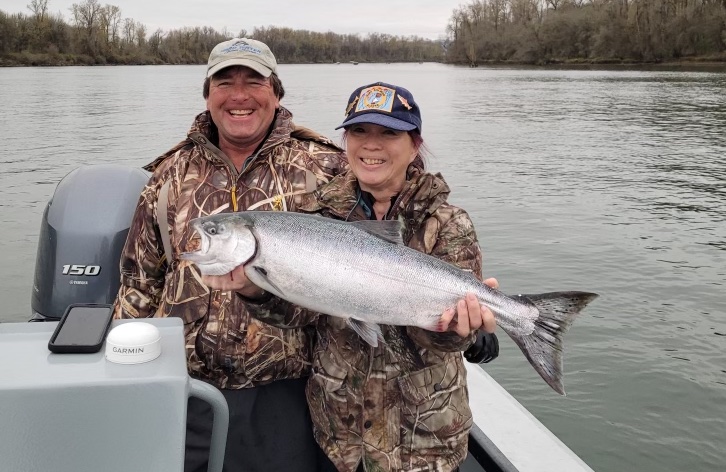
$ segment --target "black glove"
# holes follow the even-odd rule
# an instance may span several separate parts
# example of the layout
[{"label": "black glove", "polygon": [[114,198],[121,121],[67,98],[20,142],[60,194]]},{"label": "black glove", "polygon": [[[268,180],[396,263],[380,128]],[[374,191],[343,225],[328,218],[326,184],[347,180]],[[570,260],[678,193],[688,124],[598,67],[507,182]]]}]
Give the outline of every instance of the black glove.
[{"label": "black glove", "polygon": [[467,361],[473,363],[487,363],[497,358],[499,353],[499,344],[496,334],[479,331],[477,335],[475,342],[464,352],[464,356]]}]

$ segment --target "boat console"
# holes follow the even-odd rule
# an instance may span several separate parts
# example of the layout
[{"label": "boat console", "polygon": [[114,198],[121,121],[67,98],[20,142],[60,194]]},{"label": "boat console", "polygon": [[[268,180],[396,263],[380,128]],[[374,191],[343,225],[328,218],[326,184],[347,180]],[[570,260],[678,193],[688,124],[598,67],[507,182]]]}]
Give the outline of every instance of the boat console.
[{"label": "boat console", "polygon": [[227,404],[220,391],[206,383],[190,378],[187,373],[182,320],[175,318],[160,318],[141,321],[113,320],[111,329],[122,324],[140,323],[153,325],[159,332],[160,354],[154,359],[139,363],[125,364],[109,360],[104,349],[94,353],[51,353],[47,345],[57,323],[0,323],[0,454],[2,470],[70,472],[87,471],[121,472],[136,471],[177,472],[183,470],[187,399],[192,395],[210,403],[214,412],[214,423],[208,471],[222,472],[228,422]]}]

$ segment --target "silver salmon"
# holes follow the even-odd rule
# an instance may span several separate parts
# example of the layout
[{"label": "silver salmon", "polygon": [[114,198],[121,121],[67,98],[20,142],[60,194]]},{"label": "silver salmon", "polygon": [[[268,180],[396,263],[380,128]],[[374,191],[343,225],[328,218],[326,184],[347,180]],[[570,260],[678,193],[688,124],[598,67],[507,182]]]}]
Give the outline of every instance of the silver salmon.
[{"label": "silver salmon", "polygon": [[248,278],[260,288],[301,307],[345,319],[350,327],[374,347],[383,339],[379,324],[414,326],[436,331],[443,311],[471,292],[494,313],[498,325],[512,338],[541,377],[557,392],[564,395],[562,379],[562,338],[575,317],[598,294],[576,291],[509,296],[482,283],[472,274],[434,257],[406,247],[402,240],[402,224],[397,221],[371,221],[345,222],[318,216],[287,212],[247,211],[209,216],[192,220],[191,225],[201,238],[201,246],[198,251],[181,254],[181,258],[195,263],[203,275],[224,275],[243,263]]}]

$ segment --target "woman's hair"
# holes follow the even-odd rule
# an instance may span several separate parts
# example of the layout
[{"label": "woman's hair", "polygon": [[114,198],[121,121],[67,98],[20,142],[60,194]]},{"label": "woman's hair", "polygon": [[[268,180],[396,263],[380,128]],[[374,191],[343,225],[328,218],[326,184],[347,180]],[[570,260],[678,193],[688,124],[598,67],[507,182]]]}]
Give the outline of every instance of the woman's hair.
[{"label": "woman's hair", "polygon": [[[416,156],[410,165],[413,165],[421,170],[425,170],[427,166],[427,162],[431,154],[427,147],[421,134],[418,130],[412,130],[407,132],[411,138],[414,146],[417,151],[417,155]],[[345,149],[348,135],[348,129],[345,128],[341,138],[341,147]]]},{"label": "woman's hair", "polygon": [[427,162],[430,155],[430,152],[425,144],[422,136],[418,130],[408,132],[411,137],[413,141],[414,146],[417,150],[417,156],[411,164],[417,167],[421,170],[425,170],[427,166]]},{"label": "woman's hair", "polygon": [[[285,91],[281,81],[276,73],[272,73],[269,77],[272,88],[275,95],[278,100],[282,100],[285,94]],[[210,89],[211,78],[207,77],[203,84],[203,97],[205,100],[208,98]]]}]

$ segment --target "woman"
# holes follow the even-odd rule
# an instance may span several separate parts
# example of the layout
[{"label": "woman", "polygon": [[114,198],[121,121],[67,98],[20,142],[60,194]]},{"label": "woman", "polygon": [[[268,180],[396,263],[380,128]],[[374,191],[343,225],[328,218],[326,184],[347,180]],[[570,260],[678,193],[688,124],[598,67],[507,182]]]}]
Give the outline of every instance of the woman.
[{"label": "woman", "polygon": [[[381,326],[386,343],[372,348],[340,319],[309,312],[279,299],[270,297],[247,281],[242,268],[236,268],[232,275],[204,278],[205,282],[221,289],[234,289],[250,301],[258,300],[258,305],[250,304],[251,315],[276,326],[297,327],[313,323],[317,333],[313,361],[313,372],[306,391],[315,430],[316,439],[338,471],[408,471],[412,470],[445,471],[456,470],[466,457],[468,433],[472,425],[462,354],[474,341],[477,328],[490,333],[495,329],[495,317],[470,294],[442,314],[443,332],[434,332],[415,327]],[[368,219],[402,219],[405,223],[404,242],[410,247],[434,256],[481,276],[481,255],[472,222],[464,211],[445,202],[450,190],[441,176],[425,172],[422,156],[421,115],[413,96],[404,88],[379,82],[358,88],[350,97],[342,126],[350,170],[304,198],[298,210],[349,221]],[[490,279],[487,283],[496,287],[496,280]]]}]

